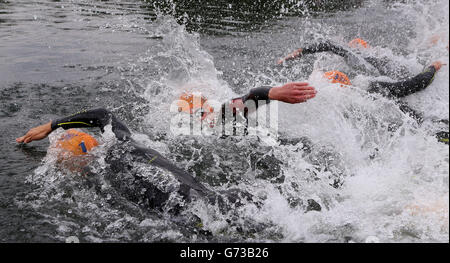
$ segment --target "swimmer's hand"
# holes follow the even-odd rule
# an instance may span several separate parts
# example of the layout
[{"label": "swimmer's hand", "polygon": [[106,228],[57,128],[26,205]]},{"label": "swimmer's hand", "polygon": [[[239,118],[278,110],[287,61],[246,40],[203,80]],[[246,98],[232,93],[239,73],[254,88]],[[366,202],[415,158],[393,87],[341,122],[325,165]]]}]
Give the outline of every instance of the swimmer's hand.
[{"label": "swimmer's hand", "polygon": [[18,143],[29,143],[33,141],[41,140],[45,138],[52,132],[51,123],[50,121],[49,123],[30,129],[25,135],[16,139],[17,144]]},{"label": "swimmer's hand", "polygon": [[435,71],[439,71],[442,67],[443,66],[447,65],[442,63],[443,62],[437,61],[433,63],[432,63],[431,67],[432,66],[437,70]]},{"label": "swimmer's hand", "polygon": [[279,60],[277,64],[280,65],[284,63],[286,61],[292,60],[296,58],[301,57],[303,50],[302,48],[299,49],[293,52],[286,57],[282,59]]},{"label": "swimmer's hand", "polygon": [[314,87],[310,87],[308,83],[289,83],[281,87],[273,87],[269,92],[269,100],[276,100],[292,104],[303,103],[315,97],[317,93]]}]

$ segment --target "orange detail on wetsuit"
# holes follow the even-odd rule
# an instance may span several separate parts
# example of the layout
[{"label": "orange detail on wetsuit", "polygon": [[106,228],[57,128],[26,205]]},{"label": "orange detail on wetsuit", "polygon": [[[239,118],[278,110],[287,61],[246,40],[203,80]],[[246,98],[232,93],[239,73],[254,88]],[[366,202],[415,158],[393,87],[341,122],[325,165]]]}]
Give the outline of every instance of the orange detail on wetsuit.
[{"label": "orange detail on wetsuit", "polygon": [[352,85],[347,75],[341,72],[337,71],[329,71],[331,72],[326,72],[323,76],[331,81],[331,83],[339,83],[345,85]]},{"label": "orange detail on wetsuit", "polygon": [[81,132],[74,129],[71,129],[66,132],[59,138],[57,143],[57,147],[61,149],[66,153],[67,153],[71,156],[78,156],[85,155],[95,147],[99,145],[96,139],[90,135],[86,133]]},{"label": "orange detail on wetsuit", "polygon": [[349,42],[349,46],[353,48],[360,48],[360,47],[364,48],[368,48],[369,46],[367,42],[362,39],[358,38],[355,39]]}]

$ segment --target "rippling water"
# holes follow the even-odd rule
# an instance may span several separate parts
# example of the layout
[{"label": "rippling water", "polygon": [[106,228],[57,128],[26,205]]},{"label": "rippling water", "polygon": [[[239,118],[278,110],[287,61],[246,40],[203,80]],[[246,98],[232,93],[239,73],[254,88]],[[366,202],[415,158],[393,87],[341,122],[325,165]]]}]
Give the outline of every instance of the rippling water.
[{"label": "rippling water", "polygon": [[[425,124],[419,127],[390,101],[382,99],[374,101],[361,93],[371,76],[353,74],[356,88],[343,91],[320,82],[319,72],[332,69],[351,71],[340,59],[328,54],[313,56],[286,67],[274,66],[277,59],[305,43],[324,38],[344,43],[355,37],[362,37],[376,48],[376,53],[408,66],[410,72],[419,72],[435,59],[448,63],[448,1],[442,1],[298,1],[188,1],[20,1],[0,1],[0,143],[0,240],[4,242],[60,242],[73,235],[83,242],[121,241],[211,241],[362,242],[375,239],[386,242],[448,242],[448,205],[449,169],[448,146],[437,142],[433,131],[443,128],[431,120],[449,118],[448,91],[448,67],[444,67],[428,89],[405,99],[410,105],[425,115]],[[149,210],[125,199],[105,182],[103,159],[112,135],[96,133],[105,146],[97,152],[96,182],[57,170],[51,152],[47,153],[48,140],[24,146],[16,145],[14,139],[34,125],[87,108],[106,106],[128,124],[140,142],[159,151],[205,183],[218,190],[233,186],[249,191],[260,199],[261,205],[248,204],[224,214],[201,202],[191,204],[182,215],[174,216]],[[306,79],[317,87],[319,94],[313,101],[299,105],[280,105],[280,133],[312,141],[312,153],[308,155],[297,147],[276,144],[268,139],[175,137],[169,134],[169,105],[187,85],[197,84],[208,97],[223,101],[259,85],[275,85]],[[399,122],[401,127],[394,135],[385,131],[386,123]],[[151,167],[138,166],[141,175],[150,177],[156,173]],[[428,39],[438,34],[444,40],[432,47]],[[312,211],[308,199],[321,205],[321,211]],[[343,184],[338,188],[330,186],[337,177]],[[378,155],[372,158],[374,148],[380,149]]]}]

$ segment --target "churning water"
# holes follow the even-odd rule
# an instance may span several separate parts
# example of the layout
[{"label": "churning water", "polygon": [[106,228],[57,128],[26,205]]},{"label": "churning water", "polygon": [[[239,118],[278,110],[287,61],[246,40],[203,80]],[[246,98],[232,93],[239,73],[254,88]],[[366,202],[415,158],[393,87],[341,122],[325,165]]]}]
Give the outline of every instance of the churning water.
[{"label": "churning water", "polygon": [[[373,79],[390,80],[385,76],[371,76],[351,70],[341,58],[328,54],[309,56],[285,66],[276,66],[277,59],[307,43],[327,38],[343,44],[356,37],[362,37],[370,43],[374,55],[388,58],[407,67],[412,76],[437,59],[448,64],[449,2],[444,0],[420,1],[324,1],[322,8],[314,4],[318,1],[212,1],[201,5],[194,1],[100,1],[0,0],[0,143],[0,237],[1,241],[63,241],[75,237],[82,242],[155,242],[159,241],[186,242],[223,241],[254,242],[449,242],[449,145],[437,142],[434,133],[448,129],[448,123],[435,121],[449,119],[449,69],[445,66],[427,89],[404,99],[410,106],[424,115],[424,123],[420,125],[403,113],[393,101],[366,93],[368,82]],[[61,168],[47,140],[23,146],[16,145],[14,139],[35,125],[88,108],[100,106],[110,109],[132,129],[136,140],[160,152],[214,190],[237,188],[250,192],[256,201],[223,211],[200,200],[191,203],[179,214],[150,210],[138,202],[132,202],[110,184],[107,178],[106,151],[115,144],[115,139],[110,129],[96,134],[102,144],[93,154],[96,160],[90,165],[92,172],[87,178]],[[318,96],[307,103],[295,105],[279,104],[279,136],[299,143],[280,143],[268,136],[228,137],[173,136],[170,132],[170,104],[188,87],[194,87],[208,98],[221,101],[243,94],[260,85],[280,85],[293,81],[308,81],[318,89]],[[165,189],[177,188],[177,182],[164,170],[130,161],[133,172]],[[328,84],[321,79],[322,72],[335,69],[350,73],[354,87],[344,88]],[[433,46],[430,39],[437,35],[440,39]],[[51,143],[58,137],[58,131],[49,138]],[[170,202],[181,202],[174,195]]]}]

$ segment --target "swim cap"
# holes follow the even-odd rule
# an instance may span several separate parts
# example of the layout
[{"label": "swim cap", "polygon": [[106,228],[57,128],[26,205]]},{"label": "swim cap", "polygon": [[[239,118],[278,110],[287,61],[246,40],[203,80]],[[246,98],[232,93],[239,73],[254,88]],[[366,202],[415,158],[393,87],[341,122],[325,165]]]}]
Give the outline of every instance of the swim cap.
[{"label": "swim cap", "polygon": [[348,45],[353,48],[368,48],[369,46],[367,42],[360,38],[357,38],[350,41]]},{"label": "swim cap", "polygon": [[341,72],[337,71],[332,71],[324,73],[324,77],[332,81],[330,82],[333,83],[337,83],[344,84],[340,86],[343,87],[343,85],[352,85],[347,75]]},{"label": "swim cap", "polygon": [[[180,95],[179,100],[177,104],[180,112],[182,111],[190,114],[194,114],[200,110],[202,110],[202,112],[210,113],[214,112],[214,109],[208,104],[207,99],[203,96],[198,95],[190,93],[182,93],[184,94]],[[189,106],[189,108],[184,107],[187,106],[182,102],[187,102]]]},{"label": "swim cap", "polygon": [[78,156],[85,155],[91,150],[98,145],[97,140],[90,135],[86,133],[81,132],[74,129],[70,129],[59,138],[57,144],[57,148],[62,149],[64,154],[68,153],[68,155],[73,156]]}]

